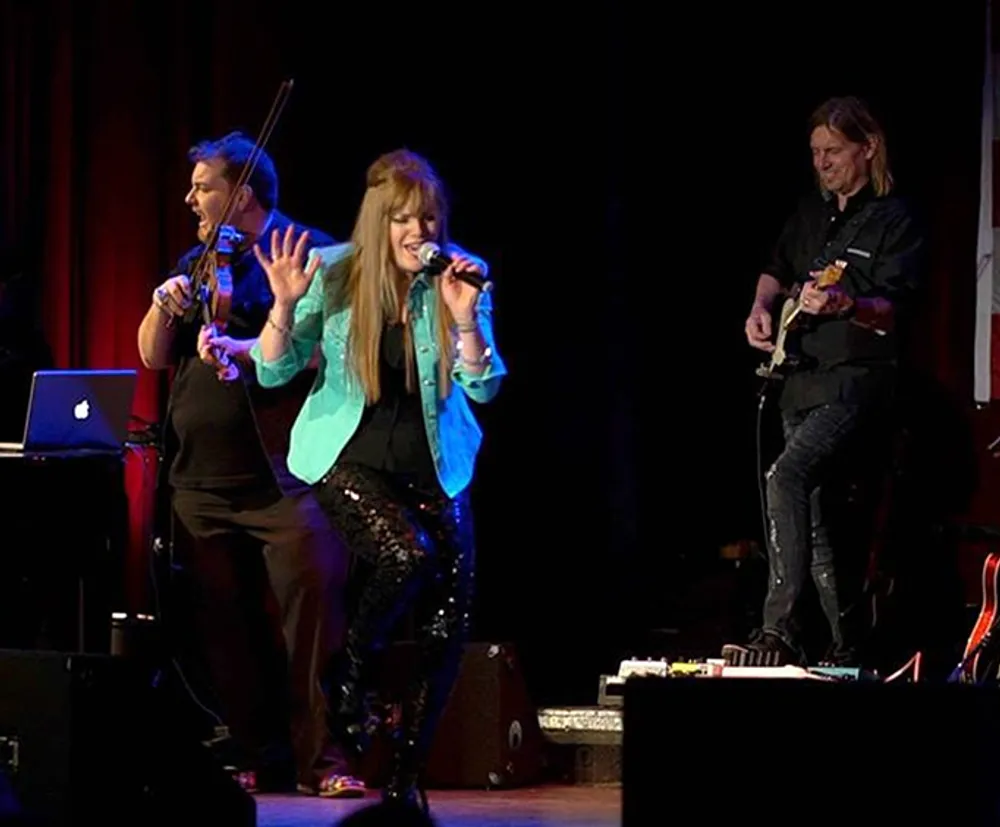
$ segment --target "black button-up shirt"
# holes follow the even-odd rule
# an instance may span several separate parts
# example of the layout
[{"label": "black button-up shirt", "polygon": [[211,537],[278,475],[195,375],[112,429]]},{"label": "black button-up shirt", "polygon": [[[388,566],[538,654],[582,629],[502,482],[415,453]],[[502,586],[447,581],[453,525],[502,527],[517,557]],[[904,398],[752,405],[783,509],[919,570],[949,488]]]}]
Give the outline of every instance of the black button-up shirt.
[{"label": "black button-up shirt", "polygon": [[[842,212],[834,196],[828,198],[817,190],[804,198],[784,226],[764,272],[774,276],[787,291],[811,278],[808,274],[839,258],[848,264],[838,285],[852,298],[883,297],[894,305],[894,330],[880,334],[850,318],[800,315],[796,332],[786,341],[804,363],[784,380],[780,406],[787,410],[800,410],[835,401],[864,403],[891,387],[899,358],[898,347],[910,303],[923,277],[926,241],[906,203],[896,195],[877,197],[869,184],[849,199]],[[867,216],[849,237],[845,250],[839,236],[840,229],[867,207]]]},{"label": "black button-up shirt", "polygon": [[383,332],[380,351],[380,397],[377,403],[367,405],[358,428],[338,458],[338,463],[354,462],[393,475],[402,482],[412,482],[426,491],[436,491],[438,486],[436,472],[427,437],[419,391],[409,392],[406,387],[406,363],[407,355],[403,324],[387,324]]}]

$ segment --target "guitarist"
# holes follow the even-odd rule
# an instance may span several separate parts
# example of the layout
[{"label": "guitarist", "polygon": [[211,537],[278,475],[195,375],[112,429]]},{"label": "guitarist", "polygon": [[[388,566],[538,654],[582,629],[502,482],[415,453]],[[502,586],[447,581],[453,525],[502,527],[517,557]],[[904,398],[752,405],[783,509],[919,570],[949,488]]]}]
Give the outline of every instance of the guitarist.
[{"label": "guitarist", "polygon": [[[800,330],[796,332],[800,362],[781,382],[779,399],[785,447],[764,477],[769,555],[769,581],[761,628],[754,632],[748,646],[726,646],[723,656],[745,664],[773,665],[806,662],[797,621],[801,595],[811,575],[833,639],[826,660],[841,665],[859,665],[858,638],[850,629],[848,609],[860,593],[861,577],[855,588],[844,588],[846,560],[837,542],[838,523],[823,505],[850,448],[857,446],[863,433],[888,446],[887,418],[879,418],[894,398],[898,360],[899,325],[923,275],[925,241],[907,205],[894,192],[883,130],[863,102],[853,97],[828,99],[812,115],[809,124],[812,159],[818,186],[803,199],[780,233],[769,263],[760,275],[745,331],[750,345],[767,353],[774,351],[772,314],[778,296],[801,283]],[[847,262],[839,281],[823,289],[814,280],[825,263]]]}]

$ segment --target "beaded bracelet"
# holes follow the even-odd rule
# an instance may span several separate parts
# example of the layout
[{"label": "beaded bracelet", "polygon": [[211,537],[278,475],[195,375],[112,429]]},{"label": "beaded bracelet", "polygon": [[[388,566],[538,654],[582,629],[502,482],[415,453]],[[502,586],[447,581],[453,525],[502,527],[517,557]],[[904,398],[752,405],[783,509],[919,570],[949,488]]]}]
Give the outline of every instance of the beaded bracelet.
[{"label": "beaded bracelet", "polygon": [[269,312],[266,319],[267,323],[275,329],[280,334],[284,337],[288,337],[292,332],[290,328],[286,328],[281,326],[274,322],[271,316],[271,313]]},{"label": "beaded bracelet", "polygon": [[471,367],[481,367],[489,363],[492,357],[492,349],[488,346],[485,347],[477,359],[470,359],[465,356],[461,340],[457,344],[457,357],[460,362]]}]

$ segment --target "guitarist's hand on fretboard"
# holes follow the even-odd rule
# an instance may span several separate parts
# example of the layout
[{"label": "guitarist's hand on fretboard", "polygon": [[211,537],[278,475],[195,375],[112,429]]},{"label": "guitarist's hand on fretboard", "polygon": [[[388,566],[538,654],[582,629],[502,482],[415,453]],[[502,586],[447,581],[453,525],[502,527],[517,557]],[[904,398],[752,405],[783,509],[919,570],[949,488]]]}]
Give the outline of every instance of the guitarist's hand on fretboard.
[{"label": "guitarist's hand on fretboard", "polygon": [[[836,284],[824,288],[818,287],[815,281],[808,281],[803,286],[800,298],[802,311],[812,315],[838,315],[850,309],[853,304],[852,298]],[[810,274],[814,279],[819,276],[820,272],[811,272]]]}]

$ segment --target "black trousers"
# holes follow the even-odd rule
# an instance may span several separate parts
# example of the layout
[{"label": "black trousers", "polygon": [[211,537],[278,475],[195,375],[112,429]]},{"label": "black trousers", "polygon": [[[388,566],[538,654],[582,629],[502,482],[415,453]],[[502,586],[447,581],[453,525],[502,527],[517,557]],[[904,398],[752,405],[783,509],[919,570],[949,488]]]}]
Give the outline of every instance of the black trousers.
[{"label": "black trousers", "polygon": [[363,746],[370,713],[365,704],[371,656],[384,646],[394,625],[418,598],[422,614],[417,623],[418,662],[415,676],[402,703],[402,720],[395,735],[394,764],[389,787],[412,788],[418,783],[436,725],[457,675],[463,646],[469,634],[475,560],[472,518],[467,491],[450,500],[440,491],[426,491],[361,465],[344,463],[338,466],[316,485],[316,496],[365,569],[343,654],[339,706],[335,713],[340,727]]},{"label": "black trousers", "polygon": [[[342,769],[343,756],[331,742],[328,721],[329,706],[324,683],[331,660],[343,643],[345,629],[344,592],[349,557],[310,492],[285,497],[278,492],[173,491],[173,509],[183,536],[175,546],[175,561],[181,568],[182,611],[194,636],[218,710],[236,743],[258,763],[269,763],[267,754],[290,743],[298,782],[313,783],[328,769]],[[269,600],[280,623],[272,623],[265,609]]]}]

